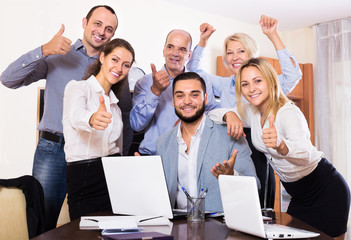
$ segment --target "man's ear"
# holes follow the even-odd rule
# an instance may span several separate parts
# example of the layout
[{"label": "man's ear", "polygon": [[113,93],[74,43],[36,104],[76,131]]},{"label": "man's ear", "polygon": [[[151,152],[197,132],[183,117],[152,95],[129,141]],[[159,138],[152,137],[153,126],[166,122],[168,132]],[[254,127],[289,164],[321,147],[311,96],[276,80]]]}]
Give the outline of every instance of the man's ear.
[{"label": "man's ear", "polygon": [[188,59],[190,59],[192,55],[192,51],[190,50],[188,55]]},{"label": "man's ear", "polygon": [[209,94],[205,93],[205,100],[204,98],[205,105],[208,104],[208,95]]},{"label": "man's ear", "polygon": [[101,52],[100,55],[99,60],[102,65],[105,57],[104,54],[104,53],[105,52]]},{"label": "man's ear", "polygon": [[83,18],[82,21],[82,27],[84,30],[87,24],[87,18]]}]

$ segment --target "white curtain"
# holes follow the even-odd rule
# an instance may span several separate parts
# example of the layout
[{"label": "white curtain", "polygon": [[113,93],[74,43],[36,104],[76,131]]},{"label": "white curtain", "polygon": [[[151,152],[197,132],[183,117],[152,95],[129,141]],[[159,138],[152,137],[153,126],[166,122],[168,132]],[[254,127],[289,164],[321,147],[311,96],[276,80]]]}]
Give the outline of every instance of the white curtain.
[{"label": "white curtain", "polygon": [[351,188],[351,18],[347,18],[341,20],[315,25],[317,53],[317,61],[314,78],[314,92],[316,143],[317,148],[325,153],[325,156],[345,178]]}]

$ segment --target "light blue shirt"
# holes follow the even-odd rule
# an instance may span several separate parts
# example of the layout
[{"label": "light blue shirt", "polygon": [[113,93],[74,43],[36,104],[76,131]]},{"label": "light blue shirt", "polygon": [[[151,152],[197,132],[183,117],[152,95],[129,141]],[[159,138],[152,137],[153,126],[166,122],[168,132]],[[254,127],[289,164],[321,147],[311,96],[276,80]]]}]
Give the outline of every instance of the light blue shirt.
[{"label": "light blue shirt", "polygon": [[[220,97],[220,107],[230,108],[236,106],[235,79],[235,74],[230,77],[222,77],[210,74],[205,71],[201,69],[201,61],[205,47],[196,46],[189,61],[187,65],[187,69],[194,72],[198,73],[204,80],[212,84],[213,90],[214,95]],[[277,51],[278,58],[280,65],[282,73],[278,77],[283,93],[286,94],[290,93],[295,87],[298,83],[302,76],[302,72],[301,71],[298,63],[295,57],[291,54],[287,48]],[[294,60],[295,66],[292,63],[290,59]]]},{"label": "light blue shirt", "polygon": [[47,57],[43,56],[41,49],[41,46],[23,55],[14,62],[10,64],[2,74],[0,78],[2,83],[7,87],[15,89],[20,87],[25,86],[42,79],[46,79],[46,84],[44,98],[44,112],[41,120],[38,126],[38,130],[42,131],[46,131],[62,135],[63,131],[62,120],[64,90],[67,83],[73,79],[79,80],[83,77],[87,67],[97,59],[97,56],[89,57],[86,53],[85,48],[79,38],[71,47],[69,52],[65,55],[51,55]]},{"label": "light blue shirt", "polygon": [[[139,132],[145,130],[144,138],[139,147],[139,152],[145,154],[153,155],[156,154],[156,141],[158,137],[173,127],[178,119],[175,113],[172,103],[173,93],[172,86],[173,78],[170,77],[171,84],[164,90],[158,98],[151,90],[151,87],[153,83],[152,74],[149,74],[138,80],[135,86],[132,101],[133,107],[130,113],[130,122],[131,126],[134,130]],[[218,104],[215,100],[213,93],[212,86],[206,82],[206,86],[208,94],[208,103],[206,106],[206,111],[216,108]],[[163,70],[167,71],[164,65]]]}]

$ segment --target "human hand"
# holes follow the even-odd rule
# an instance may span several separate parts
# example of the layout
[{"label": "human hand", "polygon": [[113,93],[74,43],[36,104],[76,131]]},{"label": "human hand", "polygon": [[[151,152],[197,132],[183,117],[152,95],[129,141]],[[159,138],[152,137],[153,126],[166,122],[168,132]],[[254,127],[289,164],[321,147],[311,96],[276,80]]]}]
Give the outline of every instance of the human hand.
[{"label": "human hand", "polygon": [[243,130],[243,124],[242,122],[234,112],[227,112],[224,116],[224,120],[226,121],[227,125],[227,134],[237,139],[238,139],[242,136],[246,137],[246,136]]},{"label": "human hand", "polygon": [[64,55],[70,50],[71,40],[63,36],[62,36],[65,30],[65,28],[63,24],[62,24],[60,29],[50,41],[42,46],[42,52],[44,56],[46,56],[60,54]]},{"label": "human hand", "polygon": [[163,91],[169,86],[171,82],[170,83],[169,77],[166,71],[164,70],[157,71],[155,65],[153,64],[151,64],[152,74],[153,81],[153,85],[151,86],[151,90],[156,96],[160,96]]},{"label": "human hand", "polygon": [[134,156],[141,156],[139,152],[134,152]]},{"label": "human hand", "polygon": [[278,33],[277,32],[278,20],[274,18],[268,16],[262,15],[261,16],[259,23],[264,34],[265,34],[269,37],[270,35]]},{"label": "human hand", "polygon": [[104,98],[101,94],[99,97],[99,99],[100,105],[98,109],[91,117],[89,121],[90,126],[91,126],[97,130],[103,130],[107,127],[109,123],[111,123],[112,114],[108,112],[107,113],[106,107],[104,102]]},{"label": "human hand", "polygon": [[207,23],[204,23],[200,25],[200,40],[198,44],[198,45],[202,47],[206,47],[207,43],[207,42],[210,37],[216,30],[213,26]]},{"label": "human hand", "polygon": [[218,163],[211,169],[211,173],[218,179],[218,176],[221,175],[234,175],[234,167],[237,154],[237,149],[235,149],[232,154],[230,158],[227,160],[223,161],[223,165],[219,163]]},{"label": "human hand", "polygon": [[276,149],[278,148],[281,142],[281,139],[279,144],[278,139],[280,138],[278,137],[276,129],[274,125],[274,120],[275,116],[272,114],[269,119],[269,128],[263,129],[262,134],[263,141],[265,144],[267,148],[271,148]]}]

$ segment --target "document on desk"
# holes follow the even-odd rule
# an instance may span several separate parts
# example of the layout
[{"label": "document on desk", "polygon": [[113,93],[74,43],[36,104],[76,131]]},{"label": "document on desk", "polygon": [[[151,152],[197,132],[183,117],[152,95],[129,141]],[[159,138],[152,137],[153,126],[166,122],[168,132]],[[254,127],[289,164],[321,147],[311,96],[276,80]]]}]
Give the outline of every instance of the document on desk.
[{"label": "document on desk", "polygon": [[86,230],[109,229],[136,229],[143,226],[160,226],[165,225],[167,226],[171,224],[168,218],[160,216],[83,216],[78,227],[82,230]]}]

